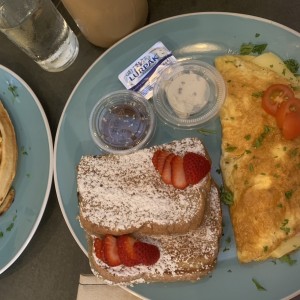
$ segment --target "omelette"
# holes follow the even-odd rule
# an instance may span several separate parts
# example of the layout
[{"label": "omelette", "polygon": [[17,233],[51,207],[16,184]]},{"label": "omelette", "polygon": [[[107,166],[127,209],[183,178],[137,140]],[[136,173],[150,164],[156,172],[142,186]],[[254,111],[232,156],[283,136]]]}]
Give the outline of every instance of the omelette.
[{"label": "omelette", "polygon": [[[300,247],[300,137],[293,140],[285,140],[276,124],[275,118],[264,111],[261,104],[263,91],[273,84],[285,84],[295,87],[299,86],[299,80],[291,73],[283,72],[284,63],[271,53],[263,57],[226,55],[216,58],[215,65],[224,78],[227,84],[227,97],[220,113],[220,117],[222,128],[222,142],[221,147],[222,153],[220,162],[224,186],[233,198],[230,207],[230,216],[233,228],[237,249],[237,256],[240,262],[261,261],[271,258],[277,258],[293,251]],[[299,93],[295,92],[297,97],[300,98]]]}]

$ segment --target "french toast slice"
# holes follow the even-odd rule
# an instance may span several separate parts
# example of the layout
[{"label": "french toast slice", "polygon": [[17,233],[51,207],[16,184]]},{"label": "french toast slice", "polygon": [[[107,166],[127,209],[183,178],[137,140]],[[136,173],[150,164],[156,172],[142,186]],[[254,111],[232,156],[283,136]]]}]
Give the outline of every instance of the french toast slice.
[{"label": "french toast slice", "polygon": [[160,259],[152,266],[139,265],[132,267],[126,267],[122,265],[115,267],[110,267],[97,258],[94,251],[93,242],[93,237],[87,234],[89,252],[89,258],[92,271],[95,275],[104,279],[109,284],[122,284],[126,285],[131,284],[147,282],[165,282],[199,280],[213,271],[215,267],[219,250],[219,245],[222,229],[222,216],[220,200],[218,188],[213,182],[208,196],[203,223],[196,229],[192,230],[185,234],[179,234],[155,235],[148,236],[140,233],[132,234],[138,239],[157,246],[160,251]]},{"label": "french toast slice", "polygon": [[145,234],[185,233],[198,227],[202,221],[204,213],[207,195],[210,190],[211,177],[209,172],[198,184],[188,186],[185,190],[177,189],[170,185],[164,183],[152,163],[152,158],[155,150],[162,149],[181,155],[189,151],[201,154],[209,159],[208,155],[202,142],[196,138],[184,138],[186,139],[173,141],[169,143],[137,151],[131,154],[123,155],[83,156],[78,164],[77,184],[79,203],[79,215],[81,226],[91,234],[104,234],[121,235],[138,231]]}]

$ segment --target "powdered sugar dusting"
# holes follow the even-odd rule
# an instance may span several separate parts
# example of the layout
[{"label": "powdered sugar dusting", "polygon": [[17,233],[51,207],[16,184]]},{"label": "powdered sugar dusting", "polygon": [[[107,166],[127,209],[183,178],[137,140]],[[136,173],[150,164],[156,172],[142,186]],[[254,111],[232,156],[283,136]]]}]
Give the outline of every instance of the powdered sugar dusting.
[{"label": "powdered sugar dusting", "polygon": [[164,184],[152,163],[153,152],[158,148],[162,147],[165,149],[181,155],[188,151],[206,155],[204,147],[199,139],[193,138],[187,138],[183,140],[171,142],[172,143],[141,150],[128,155],[88,156],[83,156],[79,162],[77,180],[80,203],[80,213],[83,218],[96,225],[107,229],[112,228],[116,231],[128,230],[134,231],[143,226],[152,226],[152,224],[165,225],[179,224],[189,223],[196,216],[199,211],[204,209],[205,202],[202,198],[205,196],[204,189],[210,181],[209,175],[199,183],[184,190],[179,190],[169,185]]},{"label": "powdered sugar dusting", "polygon": [[[145,281],[149,281],[167,279],[171,281],[178,280],[181,278],[189,278],[188,273],[201,277],[212,271],[215,264],[218,253],[219,245],[219,241],[221,233],[221,209],[218,190],[214,185],[209,194],[208,204],[203,222],[199,228],[191,231],[186,234],[165,235],[153,236],[144,236],[140,234],[135,234],[136,238],[158,246],[160,250],[160,258],[158,262],[151,266],[140,265],[133,267],[117,266],[119,267],[109,267],[95,256],[93,251],[93,258],[97,265],[104,269],[110,274],[112,278],[116,278],[124,284],[140,283]],[[97,271],[93,269],[94,274],[99,275]],[[113,284],[112,280],[107,282]]]}]

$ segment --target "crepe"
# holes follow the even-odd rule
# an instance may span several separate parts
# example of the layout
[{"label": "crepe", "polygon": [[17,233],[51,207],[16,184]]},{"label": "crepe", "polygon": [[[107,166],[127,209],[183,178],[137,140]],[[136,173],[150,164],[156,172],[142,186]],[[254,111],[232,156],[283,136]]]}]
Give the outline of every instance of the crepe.
[{"label": "crepe", "polygon": [[227,97],[220,113],[222,128],[222,144],[221,167],[224,185],[233,194],[233,202],[229,209],[237,247],[237,255],[240,262],[260,261],[273,257],[279,257],[300,247],[300,138],[290,141],[284,139],[276,124],[275,118],[267,114],[261,107],[261,95],[270,85],[278,83],[298,85],[299,81],[295,76],[292,80],[273,70],[270,63],[268,68],[262,63],[256,65],[254,57],[232,56],[216,57],[215,64],[227,83],[228,89]]}]

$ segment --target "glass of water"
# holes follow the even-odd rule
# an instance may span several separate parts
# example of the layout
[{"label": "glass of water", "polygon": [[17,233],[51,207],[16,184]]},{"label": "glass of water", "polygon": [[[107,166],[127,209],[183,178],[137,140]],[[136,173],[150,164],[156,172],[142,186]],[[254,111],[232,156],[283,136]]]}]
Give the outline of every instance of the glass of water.
[{"label": "glass of water", "polygon": [[51,0],[0,0],[0,31],[4,33],[7,37],[44,69],[51,72],[56,72],[64,70],[73,63],[79,51],[79,47],[77,38],[64,19],[53,4]]}]

